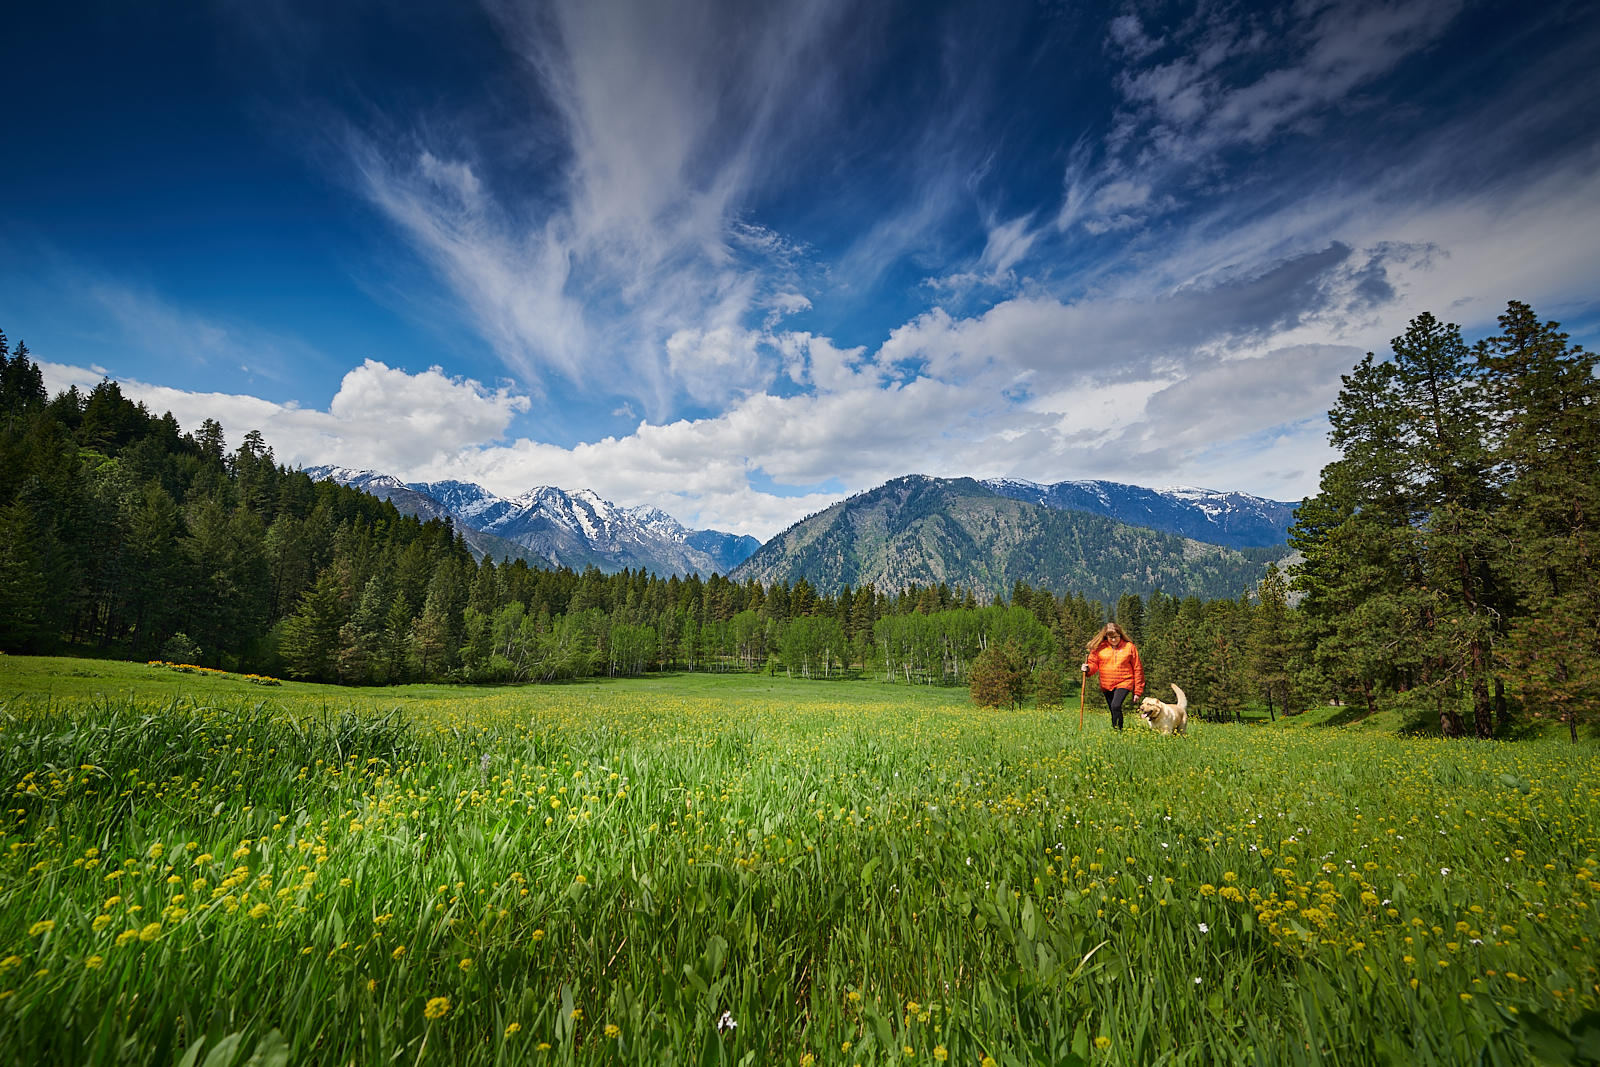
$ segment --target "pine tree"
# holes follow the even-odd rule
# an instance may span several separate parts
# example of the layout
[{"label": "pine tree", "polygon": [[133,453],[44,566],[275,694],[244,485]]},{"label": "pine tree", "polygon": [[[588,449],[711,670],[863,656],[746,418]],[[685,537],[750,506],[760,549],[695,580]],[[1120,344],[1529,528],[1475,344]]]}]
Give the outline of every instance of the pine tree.
[{"label": "pine tree", "polygon": [[313,588],[302,596],[300,606],[284,627],[279,652],[292,678],[330,680],[336,676],[340,631],[343,621],[343,607],[341,583],[332,568],[327,568],[319,577]]},{"label": "pine tree", "polygon": [[1043,708],[1059,707],[1063,702],[1063,678],[1061,673],[1053,663],[1048,663],[1038,671],[1036,686],[1036,706]]},{"label": "pine tree", "polygon": [[1002,643],[992,642],[976,657],[969,672],[969,688],[973,701],[980,706],[995,707],[1007,706],[1020,707],[1030,688],[1031,675],[1025,652],[1013,639]]},{"label": "pine tree", "polygon": [[1274,696],[1278,706],[1288,714],[1293,697],[1291,664],[1296,648],[1292,619],[1288,604],[1288,588],[1286,580],[1275,564],[1269,564],[1265,575],[1257,587],[1259,603],[1255,613],[1250,640],[1250,667],[1256,687],[1266,698],[1270,717],[1275,720]]},{"label": "pine tree", "polygon": [[16,653],[33,650],[44,634],[44,620],[39,609],[45,582],[42,564],[35,546],[34,518],[30,509],[19,500],[0,509],[0,650]]},{"label": "pine tree", "polygon": [[1520,687],[1525,706],[1549,708],[1568,725],[1574,741],[1579,720],[1595,709],[1594,681],[1600,674],[1600,536],[1600,382],[1595,378],[1596,356],[1570,344],[1556,322],[1540,322],[1528,305],[1513,301],[1499,320],[1502,333],[1478,344],[1477,352],[1496,411],[1494,460],[1508,472],[1505,507],[1496,525],[1511,548],[1506,580],[1522,601],[1499,651],[1500,677]]},{"label": "pine tree", "polygon": [[1381,691],[1407,691],[1407,700],[1431,702],[1446,737],[1462,734],[1456,696],[1463,684],[1472,694],[1477,733],[1485,737],[1491,726],[1487,652],[1494,628],[1491,597],[1494,548],[1489,519],[1498,502],[1485,447],[1486,397],[1458,328],[1424,313],[1392,342],[1393,362],[1377,363],[1371,353],[1348,375],[1330,416],[1332,441],[1343,457],[1324,468],[1319,495],[1301,506],[1290,541],[1307,556],[1294,584],[1307,595],[1302,604],[1320,664],[1337,688],[1359,688],[1371,712]]}]

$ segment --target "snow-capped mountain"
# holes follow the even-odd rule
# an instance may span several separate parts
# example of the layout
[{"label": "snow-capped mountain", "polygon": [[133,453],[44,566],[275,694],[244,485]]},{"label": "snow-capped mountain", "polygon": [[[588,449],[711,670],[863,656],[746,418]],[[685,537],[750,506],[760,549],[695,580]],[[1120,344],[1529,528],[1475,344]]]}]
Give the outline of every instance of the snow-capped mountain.
[{"label": "snow-capped mountain", "polygon": [[592,564],[605,572],[642,568],[664,575],[727,573],[758,549],[761,543],[750,536],[688,529],[668,514],[650,506],[621,508],[588,489],[572,492],[544,485],[512,498],[502,498],[476,484],[457,481],[404,483],[386,474],[323,465],[305,471],[315,479],[329,478],[392,501],[400,511],[424,518],[451,517],[478,554],[522,556],[532,562],[581,569]]},{"label": "snow-capped mountain", "polygon": [[1184,486],[1173,486],[1154,489],[1100,480],[1078,480],[1044,484],[1015,479],[988,479],[981,483],[992,491],[1009,498],[1066,510],[1088,511],[1137,525],[1229,547],[1270,547],[1284,544],[1296,505],[1244,494]]}]

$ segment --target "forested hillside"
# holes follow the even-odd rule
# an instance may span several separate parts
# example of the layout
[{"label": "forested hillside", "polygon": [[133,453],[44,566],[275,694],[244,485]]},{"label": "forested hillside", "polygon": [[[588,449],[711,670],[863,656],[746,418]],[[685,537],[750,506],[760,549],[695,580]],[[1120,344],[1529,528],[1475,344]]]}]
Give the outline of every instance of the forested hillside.
[{"label": "forested hillside", "polygon": [[170,413],[158,417],[124,398],[117,384],[106,380],[84,395],[74,387],[50,399],[24,345],[10,356],[0,334],[0,355],[5,355],[0,424],[0,645],[9,650],[95,650],[129,656],[159,656],[181,634],[174,651],[195,649],[207,663],[255,664],[271,658],[274,627],[294,613],[306,593],[382,573],[393,591],[393,607],[408,617],[422,610],[431,595],[472,571],[472,556],[448,521],[421,522],[368,495],[282,468],[257,432],[228,450],[219,424],[207,419],[194,433],[184,433]]},{"label": "forested hillside", "polygon": [[1125,593],[1147,594],[1158,591],[1209,598],[1237,596],[1258,582],[1268,562],[1284,558],[1287,549],[1265,548],[1230,549],[1185,539],[1085,512],[1061,510],[1001,496],[974,480],[908,476],[857,495],[799,523],[770,541],[733,573],[764,582],[806,580],[825,593],[866,583],[889,588],[942,582],[974,589],[983,598],[1001,595],[1018,583],[1077,592],[1111,603]]}]

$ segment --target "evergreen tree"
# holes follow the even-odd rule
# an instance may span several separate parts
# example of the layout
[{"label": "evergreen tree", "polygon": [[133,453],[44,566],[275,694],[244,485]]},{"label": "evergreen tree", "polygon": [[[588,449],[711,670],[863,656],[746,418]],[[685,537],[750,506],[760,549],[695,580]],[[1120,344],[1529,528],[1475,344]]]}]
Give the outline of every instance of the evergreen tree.
[{"label": "evergreen tree", "polygon": [[0,508],[0,649],[12,653],[36,650],[46,632],[40,610],[45,579],[41,560],[36,549],[37,542],[32,511],[20,500]]},{"label": "evergreen tree", "polygon": [[1061,706],[1063,699],[1063,676],[1053,663],[1045,666],[1038,671],[1036,685],[1036,705],[1041,708],[1052,708]]},{"label": "evergreen tree", "polygon": [[1296,651],[1296,637],[1288,601],[1288,582],[1275,565],[1270,564],[1257,590],[1259,604],[1255,612],[1249,646],[1250,670],[1257,689],[1265,698],[1271,718],[1275,720],[1274,697],[1278,707],[1288,714],[1293,697],[1291,664]]},{"label": "evergreen tree", "polygon": [[1498,517],[1498,528],[1510,548],[1506,582],[1520,598],[1522,611],[1514,613],[1499,654],[1501,677],[1520,687],[1525,706],[1551,709],[1568,724],[1574,740],[1581,716],[1594,710],[1593,686],[1600,653],[1600,541],[1600,391],[1595,355],[1573,345],[1555,322],[1541,323],[1528,305],[1513,301],[1499,320],[1502,333],[1478,344],[1477,352],[1497,414],[1493,458],[1507,474],[1506,507]]},{"label": "evergreen tree", "polygon": [[973,702],[980,706],[995,707],[1007,706],[1020,707],[1030,688],[1031,675],[1025,653],[1013,639],[1002,643],[991,642],[975,659],[969,672],[969,688]]},{"label": "evergreen tree", "polygon": [[343,601],[340,581],[332,569],[327,569],[318,579],[312,589],[303,595],[298,610],[285,624],[279,651],[291,677],[314,680],[332,680],[336,675],[340,633],[343,622]]}]

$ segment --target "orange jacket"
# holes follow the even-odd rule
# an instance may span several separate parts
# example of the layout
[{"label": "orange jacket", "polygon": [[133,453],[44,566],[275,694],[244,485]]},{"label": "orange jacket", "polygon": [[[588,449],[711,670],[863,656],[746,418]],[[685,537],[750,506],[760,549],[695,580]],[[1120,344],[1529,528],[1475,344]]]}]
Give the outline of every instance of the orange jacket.
[{"label": "orange jacket", "polygon": [[1099,673],[1099,687],[1107,691],[1119,688],[1131,689],[1135,696],[1141,696],[1145,686],[1144,672],[1137,648],[1132,642],[1124,641],[1117,649],[1108,644],[1101,645],[1100,649],[1086,657],[1091,673]]}]

